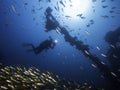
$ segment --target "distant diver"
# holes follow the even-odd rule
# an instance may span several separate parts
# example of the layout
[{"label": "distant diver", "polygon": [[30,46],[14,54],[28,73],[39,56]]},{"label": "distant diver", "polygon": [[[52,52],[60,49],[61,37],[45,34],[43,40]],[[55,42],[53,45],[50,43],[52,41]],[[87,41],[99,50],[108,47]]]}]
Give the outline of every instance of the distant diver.
[{"label": "distant diver", "polygon": [[26,47],[27,46],[31,46],[33,48],[26,51],[30,52],[33,51],[36,55],[42,52],[42,51],[50,49],[50,48],[53,49],[58,41],[57,40],[53,40],[49,35],[49,39],[47,39],[41,43],[40,44],[39,46],[35,47],[33,44],[29,43],[25,43],[22,45]]}]

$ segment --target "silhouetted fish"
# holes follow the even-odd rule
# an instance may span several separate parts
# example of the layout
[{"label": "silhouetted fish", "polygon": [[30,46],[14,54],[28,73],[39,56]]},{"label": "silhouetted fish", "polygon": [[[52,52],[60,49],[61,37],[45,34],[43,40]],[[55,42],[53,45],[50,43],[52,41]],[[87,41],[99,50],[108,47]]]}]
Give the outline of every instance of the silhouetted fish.
[{"label": "silhouetted fish", "polygon": [[102,3],[106,1],[107,0],[103,0],[101,1]]},{"label": "silhouetted fish", "polygon": [[64,8],[65,6],[62,0],[60,1],[59,1],[62,6],[63,4]]},{"label": "silhouetted fish", "polygon": [[13,12],[17,13],[16,9],[14,5],[11,5],[11,7],[13,11]]},{"label": "silhouetted fish", "polygon": [[104,8],[105,8],[109,7],[106,5],[101,6]]},{"label": "silhouetted fish", "polygon": [[100,17],[106,18],[110,18],[109,17],[108,15],[104,15]]}]

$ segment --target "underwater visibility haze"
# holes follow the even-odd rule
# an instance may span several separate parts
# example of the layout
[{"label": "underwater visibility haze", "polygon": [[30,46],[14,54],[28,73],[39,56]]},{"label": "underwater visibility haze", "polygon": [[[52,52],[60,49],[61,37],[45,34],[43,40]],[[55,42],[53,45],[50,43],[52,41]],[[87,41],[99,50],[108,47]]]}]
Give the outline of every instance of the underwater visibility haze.
[{"label": "underwater visibility haze", "polygon": [[[39,86],[47,86],[47,89],[54,90],[99,90],[120,90],[120,0],[0,0],[0,71],[4,73],[0,73],[0,89],[8,89],[10,88],[15,89],[17,86],[14,85],[12,86],[5,84],[4,86],[3,81],[11,83],[5,79],[8,79],[7,74],[3,74],[7,71],[13,70],[14,73],[26,72],[22,77],[18,76],[22,79],[27,78],[26,75],[33,72],[30,77],[37,75],[40,76],[41,83],[37,83],[33,85],[35,89],[47,90],[44,88],[39,88]],[[26,86],[28,90],[33,87],[28,86],[26,83],[22,89]],[[72,84],[72,82],[77,82],[81,85],[83,85],[83,87],[78,86],[76,83]],[[41,71],[45,72],[47,73],[41,73]],[[59,76],[62,80],[57,77]],[[35,82],[40,82],[39,80]],[[67,82],[67,80],[71,82]],[[64,84],[62,87],[62,83]],[[4,75],[5,77],[1,76]],[[26,82],[27,80],[23,81]]]}]

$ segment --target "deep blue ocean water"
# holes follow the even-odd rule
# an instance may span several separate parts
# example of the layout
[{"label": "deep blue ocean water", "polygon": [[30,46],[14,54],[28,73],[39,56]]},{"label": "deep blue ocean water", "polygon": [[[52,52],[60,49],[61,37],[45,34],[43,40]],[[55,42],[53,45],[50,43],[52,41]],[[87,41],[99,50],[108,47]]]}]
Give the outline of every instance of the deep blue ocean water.
[{"label": "deep blue ocean water", "polygon": [[[70,43],[65,41],[64,35],[60,34],[59,34],[54,30],[52,30],[48,32],[44,31],[46,30],[45,26],[46,22],[45,11],[47,7],[51,7],[53,11],[52,14],[54,16],[61,26],[61,27],[65,27],[72,37],[77,37],[77,39],[83,42],[89,46],[90,50],[89,49],[90,53],[94,56],[96,56],[101,60],[100,62],[104,63],[113,73],[112,68],[113,68],[111,64],[112,64],[108,58],[106,58],[107,54],[109,51],[111,44],[105,41],[105,37],[108,32],[112,31],[116,31],[120,26],[120,0],[88,0],[90,3],[89,7],[82,15],[86,18],[82,19],[82,18],[75,15],[73,15],[74,11],[68,13],[64,10],[67,6],[64,7],[60,2],[60,0],[50,0],[52,1],[46,0],[0,0],[0,54],[1,60],[0,62],[6,65],[20,65],[29,67],[33,66],[39,68],[44,71],[49,71],[60,76],[61,77],[70,80],[77,81],[81,83],[86,83],[86,82],[97,87],[104,88],[109,87],[109,82],[102,74],[100,70],[92,60],[91,60],[87,57],[79,50],[75,48],[75,46],[70,45]],[[45,40],[49,38],[49,36],[58,41],[53,49],[49,48],[51,49],[44,50],[39,54],[37,55],[33,53],[35,52],[27,52],[27,49],[33,48],[31,47],[23,47],[23,43],[31,43],[36,46],[37,46]],[[66,0],[62,0],[66,6],[71,1],[71,5],[74,0]],[[118,45],[118,51],[120,48],[120,34],[119,35],[118,44],[113,44],[113,46],[117,47]],[[120,67],[117,67],[117,74],[115,74],[119,79],[120,71]],[[55,5],[57,8],[57,3],[60,10],[60,11],[55,10]],[[93,24],[91,24],[91,19],[93,22]],[[79,5],[78,9],[81,8]],[[118,56],[116,57],[120,60]],[[81,13],[78,12],[78,14],[81,14]],[[118,63],[120,62],[119,60]],[[120,32],[120,28],[119,31]]]}]

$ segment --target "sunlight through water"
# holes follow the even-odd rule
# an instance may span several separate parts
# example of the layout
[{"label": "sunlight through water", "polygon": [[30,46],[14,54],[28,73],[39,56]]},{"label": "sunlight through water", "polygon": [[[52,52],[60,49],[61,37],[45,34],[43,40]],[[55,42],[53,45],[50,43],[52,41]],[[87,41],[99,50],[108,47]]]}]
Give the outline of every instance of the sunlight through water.
[{"label": "sunlight through water", "polygon": [[67,6],[64,8],[64,14],[67,15],[68,15],[73,18],[76,18],[76,15],[81,14],[86,14],[89,9],[91,5],[91,0],[71,0],[71,2],[67,1],[65,5]]}]

